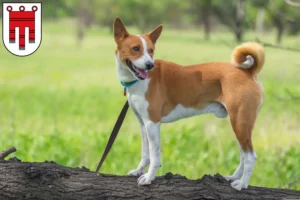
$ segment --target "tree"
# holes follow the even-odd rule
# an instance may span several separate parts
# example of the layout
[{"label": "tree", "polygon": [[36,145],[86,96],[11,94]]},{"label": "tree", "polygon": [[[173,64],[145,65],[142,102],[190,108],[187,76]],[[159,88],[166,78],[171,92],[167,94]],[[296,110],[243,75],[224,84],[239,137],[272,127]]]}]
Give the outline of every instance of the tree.
[{"label": "tree", "polygon": [[245,13],[244,9],[245,5],[245,0],[237,0],[233,1],[229,1],[224,4],[224,2],[222,1],[217,1],[215,5],[214,6],[214,13],[218,19],[221,23],[229,28],[229,30],[233,31],[234,34],[237,42],[241,42],[243,37],[244,27],[244,23],[245,23],[244,19]]},{"label": "tree", "polygon": [[202,24],[204,29],[204,36],[205,40],[209,40],[210,39],[211,29],[211,21],[213,5],[213,0],[204,0],[200,1],[196,0],[193,0],[191,4],[191,8],[190,9],[193,14],[195,19],[194,21],[198,24]]},{"label": "tree", "polygon": [[270,18],[272,23],[275,27],[277,31],[276,36],[276,41],[279,45],[281,43],[284,32],[287,28],[292,32],[297,33],[300,29],[300,23],[297,23],[297,19],[300,19],[299,8],[291,6],[284,1],[269,1],[269,6],[266,8],[268,12],[269,18]]},{"label": "tree", "polygon": [[262,0],[252,0],[252,4],[255,9],[257,10],[256,19],[256,23],[255,30],[256,34],[262,33],[264,30],[264,25],[265,15],[266,7],[268,6],[269,2],[268,0],[260,1]]},{"label": "tree", "polygon": [[243,31],[243,27],[244,17],[245,13],[244,15],[245,0],[239,0],[237,1],[236,12],[236,28],[235,32],[237,41],[240,42],[242,41]]}]

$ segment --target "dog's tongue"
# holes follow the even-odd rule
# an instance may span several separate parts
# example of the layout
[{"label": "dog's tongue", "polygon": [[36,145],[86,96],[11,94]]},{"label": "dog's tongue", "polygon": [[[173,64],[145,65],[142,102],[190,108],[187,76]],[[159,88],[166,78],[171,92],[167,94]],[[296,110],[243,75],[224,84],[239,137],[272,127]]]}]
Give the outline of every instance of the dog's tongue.
[{"label": "dog's tongue", "polygon": [[141,69],[137,68],[136,67],[136,71],[140,74],[138,75],[145,79],[146,78],[148,77],[148,73],[145,71]]}]

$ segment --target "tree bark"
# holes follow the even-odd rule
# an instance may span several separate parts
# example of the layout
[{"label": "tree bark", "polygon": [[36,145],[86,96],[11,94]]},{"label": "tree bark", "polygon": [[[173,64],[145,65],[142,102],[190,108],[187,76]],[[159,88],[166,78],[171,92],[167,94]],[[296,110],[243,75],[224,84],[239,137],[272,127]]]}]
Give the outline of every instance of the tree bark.
[{"label": "tree bark", "polygon": [[201,8],[201,17],[204,29],[204,38],[205,40],[209,40],[210,39],[211,27],[211,5],[208,6],[203,8]]},{"label": "tree bark", "polygon": [[97,174],[88,170],[87,168],[70,168],[61,166],[53,162],[35,163],[21,162],[15,158],[8,161],[0,161],[0,167],[1,171],[0,176],[0,200],[22,199],[59,200],[74,200],[78,199],[82,200],[105,199],[168,199],[172,200],[189,199],[208,199],[212,200],[217,199],[229,200],[260,199],[300,199],[300,191],[255,187],[249,186],[248,190],[236,191],[230,187],[229,183],[220,175],[210,176],[208,174],[197,180],[190,180],[182,176],[168,173],[164,176],[156,178],[150,186],[137,186],[136,177],[110,175],[104,174]]},{"label": "tree bark", "polygon": [[235,33],[237,42],[241,42],[242,41],[243,31],[244,12],[244,8],[245,0],[239,0],[237,1],[237,5],[236,22],[236,28]]},{"label": "tree bark", "polygon": [[261,7],[261,8],[258,9],[256,17],[256,34],[257,36],[264,32],[264,23],[265,9]]},{"label": "tree bark", "polygon": [[277,30],[276,39],[277,44],[280,44],[282,40],[283,35],[285,27],[285,24],[286,22],[284,14],[280,11],[276,11],[275,13],[272,13],[273,23],[275,26]]},{"label": "tree bark", "polygon": [[209,40],[210,39],[211,31],[211,18],[213,5],[211,0],[202,0],[201,2],[199,1],[194,1],[194,6],[195,12],[198,17],[199,24],[200,23],[202,23],[204,30],[204,38],[205,40]]},{"label": "tree bark", "polygon": [[283,24],[278,24],[277,27],[277,33],[276,40],[277,44],[281,44],[282,39],[284,30],[284,28]]}]

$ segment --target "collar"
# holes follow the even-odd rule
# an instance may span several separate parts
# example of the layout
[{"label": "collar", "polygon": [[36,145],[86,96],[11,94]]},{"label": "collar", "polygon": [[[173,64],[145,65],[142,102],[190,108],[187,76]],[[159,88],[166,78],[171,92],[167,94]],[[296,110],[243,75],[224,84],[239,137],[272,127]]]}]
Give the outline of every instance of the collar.
[{"label": "collar", "polygon": [[125,87],[129,87],[133,85],[139,81],[137,80],[133,80],[135,81],[127,82],[120,81],[121,85]]},{"label": "collar", "polygon": [[133,80],[135,81],[127,82],[120,81],[121,85],[124,86],[124,96],[126,96],[126,88],[131,86],[138,82],[138,80]]}]

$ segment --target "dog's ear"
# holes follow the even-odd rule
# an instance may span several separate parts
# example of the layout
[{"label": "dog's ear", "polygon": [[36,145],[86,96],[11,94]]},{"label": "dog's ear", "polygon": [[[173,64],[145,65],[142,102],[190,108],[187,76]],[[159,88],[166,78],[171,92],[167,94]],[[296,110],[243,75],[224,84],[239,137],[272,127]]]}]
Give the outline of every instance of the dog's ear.
[{"label": "dog's ear", "polygon": [[114,38],[116,42],[120,41],[120,40],[124,39],[129,36],[129,34],[126,29],[123,23],[120,18],[116,18],[114,22],[113,31],[114,29]]},{"label": "dog's ear", "polygon": [[150,37],[150,38],[153,44],[155,44],[161,33],[163,28],[163,25],[160,25],[157,27],[152,31],[146,34]]}]

